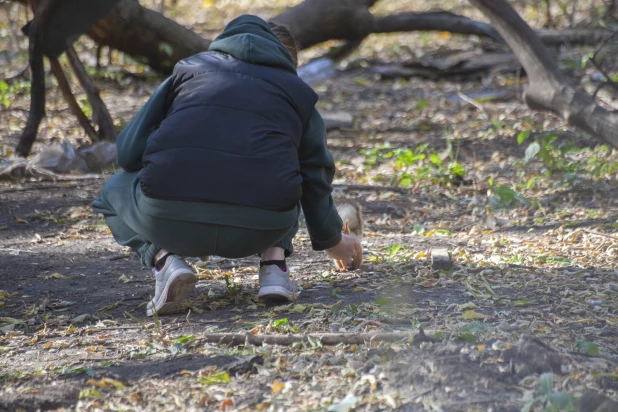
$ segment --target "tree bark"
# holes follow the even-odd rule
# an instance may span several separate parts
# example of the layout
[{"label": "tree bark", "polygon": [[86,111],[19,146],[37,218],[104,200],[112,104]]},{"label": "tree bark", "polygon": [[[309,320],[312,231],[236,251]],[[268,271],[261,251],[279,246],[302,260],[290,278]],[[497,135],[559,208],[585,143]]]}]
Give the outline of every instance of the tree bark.
[{"label": "tree bark", "polygon": [[71,87],[60,64],[56,58],[50,57],[49,59],[52,72],[56,78],[60,89],[66,102],[67,102],[70,109],[86,133],[94,143],[98,140],[97,133],[89,120],[80,107],[71,91]]},{"label": "tree bark", "polygon": [[[288,9],[271,20],[288,25],[303,50],[304,49],[328,40],[345,40],[355,45],[370,34],[403,31],[446,31],[458,34],[472,34],[501,40],[500,35],[490,25],[447,12],[403,13],[387,16],[373,16],[369,10],[378,0],[306,0],[296,6]],[[145,62],[154,69],[163,73],[170,73],[176,63],[182,59],[207,50],[210,41],[157,12],[143,7],[135,0],[121,0],[104,18],[100,20],[88,31],[88,35],[97,43],[123,52]],[[611,31],[600,29],[559,31],[543,30],[537,31],[543,42],[549,45],[556,45],[564,43],[577,44],[597,44],[611,36]],[[23,2],[27,0],[11,0]]]},{"label": "tree bark", "polygon": [[45,115],[45,77],[42,48],[44,33],[48,24],[54,5],[59,0],[45,0],[31,4],[35,12],[28,35],[29,39],[29,63],[31,74],[31,96],[29,113],[26,125],[23,131],[16,149],[16,153],[21,156],[26,157],[30,152],[36,138],[39,126],[41,121]]},{"label": "tree bark", "polygon": [[374,33],[400,32],[411,31],[444,31],[453,32],[458,34],[475,35],[493,38],[503,43],[503,40],[493,27],[489,24],[472,20],[466,17],[444,11],[442,12],[418,12],[402,13],[381,17],[376,17],[374,21],[373,28]]},{"label": "tree bark", "polygon": [[199,35],[157,12],[143,7],[135,0],[121,0],[106,17],[102,19],[89,30],[88,35],[99,44],[108,46],[133,56],[139,56],[151,67],[156,70],[165,73],[171,72],[175,64],[182,59],[207,50],[210,42]]},{"label": "tree bark", "polygon": [[377,0],[306,0],[296,6],[289,8],[271,20],[286,25],[300,45],[304,49],[325,41],[335,39],[353,41],[362,39],[372,32],[374,17],[369,11],[369,7],[373,6]]},{"label": "tree bark", "polygon": [[92,107],[93,113],[93,120],[98,126],[98,133],[101,140],[107,140],[113,143],[116,139],[116,135],[115,130],[111,116],[104,103],[100,97],[99,92],[90,78],[87,73],[72,45],[66,51],[68,59]]},{"label": "tree bark", "polygon": [[574,88],[560,71],[549,52],[533,31],[509,4],[506,0],[470,0],[470,2],[484,13],[515,54],[526,71],[530,84],[524,95],[524,100],[531,109],[551,111],[559,115],[571,125],[578,127],[613,146],[618,148],[618,115],[607,110],[600,106],[588,95]]}]

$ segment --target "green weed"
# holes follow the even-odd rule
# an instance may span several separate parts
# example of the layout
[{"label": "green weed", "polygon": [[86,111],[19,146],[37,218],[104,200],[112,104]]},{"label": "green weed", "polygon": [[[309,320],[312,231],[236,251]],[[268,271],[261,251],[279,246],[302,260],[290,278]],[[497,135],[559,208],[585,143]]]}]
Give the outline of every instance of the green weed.
[{"label": "green weed", "polygon": [[522,409],[522,412],[528,412],[532,410],[532,407],[538,404],[543,408],[538,411],[544,412],[575,411],[575,406],[576,402],[575,398],[566,392],[553,392],[553,373],[543,373],[539,378],[539,383],[542,393],[526,403]]},{"label": "green weed", "polygon": [[367,150],[363,150],[359,153],[365,156],[365,167],[370,169],[385,162],[392,162],[394,175],[386,177],[390,184],[407,187],[422,181],[449,187],[461,182],[465,174],[465,168],[457,161],[458,151],[453,151],[452,143],[448,139],[446,149],[440,153],[426,144],[419,145],[414,148],[399,148],[393,149],[387,144]]}]

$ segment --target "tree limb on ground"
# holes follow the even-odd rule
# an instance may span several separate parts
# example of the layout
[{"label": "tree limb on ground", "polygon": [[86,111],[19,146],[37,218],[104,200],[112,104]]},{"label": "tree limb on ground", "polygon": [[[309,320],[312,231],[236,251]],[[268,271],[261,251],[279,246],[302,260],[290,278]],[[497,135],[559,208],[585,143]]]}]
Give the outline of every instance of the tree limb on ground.
[{"label": "tree limb on ground", "polygon": [[69,108],[91,140],[94,141],[98,140],[97,132],[96,131],[83,111],[77,102],[71,90],[71,87],[57,58],[51,57],[49,58],[51,71],[58,81],[58,85],[65,100],[68,104]]},{"label": "tree limb on ground", "polygon": [[[368,10],[377,0],[307,0],[289,9],[271,19],[289,26],[303,50],[325,41],[336,39],[357,43],[372,33],[386,33],[406,31],[446,31],[457,34],[476,35],[501,40],[500,34],[489,24],[472,20],[449,12],[412,12],[383,16],[375,16]],[[121,0],[108,14],[91,28],[88,34],[98,44],[111,47],[144,61],[152,68],[163,73],[169,73],[179,60],[207,50],[210,41],[157,12],[141,6],[137,0]],[[597,44],[611,36],[611,31],[602,29],[570,30],[563,31],[539,30],[538,35],[547,45],[568,44]],[[26,0],[12,0],[22,2]]]},{"label": "tree limb on ground", "polygon": [[599,105],[588,95],[574,88],[560,71],[548,50],[541,42],[535,33],[506,0],[470,0],[470,3],[481,10],[504,39],[515,54],[526,71],[529,81],[529,86],[524,95],[524,100],[531,109],[551,111],[557,114],[569,123],[603,140],[614,147],[618,147],[618,114],[609,111]]}]

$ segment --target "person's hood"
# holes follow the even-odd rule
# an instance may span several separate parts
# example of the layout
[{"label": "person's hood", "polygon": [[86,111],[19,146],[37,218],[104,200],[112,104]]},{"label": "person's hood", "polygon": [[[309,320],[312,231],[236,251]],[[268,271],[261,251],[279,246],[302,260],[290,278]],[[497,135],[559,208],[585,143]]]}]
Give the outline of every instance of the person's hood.
[{"label": "person's hood", "polygon": [[281,68],[296,73],[291,54],[279,39],[275,36],[266,22],[257,16],[249,15],[242,15],[231,21],[220,35],[216,37],[209,47],[209,51],[221,52],[248,63]]}]

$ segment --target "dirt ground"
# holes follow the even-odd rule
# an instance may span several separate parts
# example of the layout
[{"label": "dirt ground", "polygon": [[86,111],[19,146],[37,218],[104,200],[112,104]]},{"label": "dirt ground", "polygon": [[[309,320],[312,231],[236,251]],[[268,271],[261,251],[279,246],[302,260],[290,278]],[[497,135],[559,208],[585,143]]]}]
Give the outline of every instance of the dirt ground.
[{"label": "dirt ground", "polygon": [[[185,313],[152,319],[145,316],[145,305],[154,290],[154,278],[130,251],[116,244],[101,218],[89,209],[112,169],[90,178],[0,180],[0,411],[85,410],[169,411],[175,410],[350,411],[518,411],[535,401],[531,410],[616,411],[618,396],[618,199],[618,154],[548,114],[531,112],[522,102],[515,72],[487,73],[467,79],[381,79],[372,68],[380,61],[359,58],[334,78],[317,83],[321,111],[347,111],[354,116],[354,125],[329,132],[329,145],[337,164],[334,199],[355,199],[363,206],[366,224],[363,269],[339,273],[323,253],[312,251],[304,226],[295,240],[296,253],[289,261],[294,278],[302,288],[297,301],[281,306],[256,300],[258,257],[235,260],[187,258],[200,276]],[[159,83],[136,76],[119,81],[102,75],[96,81],[119,127],[129,121]],[[335,333],[367,333],[376,337],[361,344],[324,345],[314,339],[289,345],[228,345],[205,342],[212,333],[271,335]],[[64,106],[56,89],[49,87],[50,108],[34,152],[65,137],[78,146],[81,133]],[[0,116],[3,154],[16,143],[29,101],[22,94]],[[478,102],[482,109],[456,98],[457,94],[498,89],[508,93]],[[430,251],[446,247],[453,263],[449,270],[433,270]],[[380,342],[380,336],[396,331],[408,334],[396,342]],[[540,142],[539,154],[525,162],[530,142]],[[463,168],[462,175],[452,173],[455,162]],[[528,139],[518,145],[518,135]]]}]

